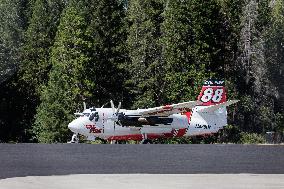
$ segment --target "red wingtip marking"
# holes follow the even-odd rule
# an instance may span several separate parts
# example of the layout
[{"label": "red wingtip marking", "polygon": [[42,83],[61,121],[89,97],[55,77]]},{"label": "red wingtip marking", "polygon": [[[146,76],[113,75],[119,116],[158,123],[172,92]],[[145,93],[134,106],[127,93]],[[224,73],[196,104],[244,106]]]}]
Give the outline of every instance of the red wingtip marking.
[{"label": "red wingtip marking", "polygon": [[162,109],[171,110],[172,108],[172,106],[171,105],[167,105],[162,107],[164,108]]},{"label": "red wingtip marking", "polygon": [[187,119],[188,119],[188,123],[190,123],[191,119],[192,112],[191,114],[191,112],[187,112],[183,114],[186,115]]}]

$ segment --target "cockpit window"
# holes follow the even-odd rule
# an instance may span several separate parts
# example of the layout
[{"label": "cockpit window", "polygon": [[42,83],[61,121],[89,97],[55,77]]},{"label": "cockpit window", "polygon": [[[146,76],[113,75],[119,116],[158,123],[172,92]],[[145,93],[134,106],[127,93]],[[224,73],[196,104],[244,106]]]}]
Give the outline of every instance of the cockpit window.
[{"label": "cockpit window", "polygon": [[90,113],[83,113],[83,115],[89,117]]},{"label": "cockpit window", "polygon": [[94,118],[96,122],[99,120],[99,116],[98,112],[95,112],[91,114],[89,118],[90,121],[93,121]]},{"label": "cockpit window", "polygon": [[90,109],[92,112],[97,110],[96,109],[96,107],[95,109],[94,107]]}]

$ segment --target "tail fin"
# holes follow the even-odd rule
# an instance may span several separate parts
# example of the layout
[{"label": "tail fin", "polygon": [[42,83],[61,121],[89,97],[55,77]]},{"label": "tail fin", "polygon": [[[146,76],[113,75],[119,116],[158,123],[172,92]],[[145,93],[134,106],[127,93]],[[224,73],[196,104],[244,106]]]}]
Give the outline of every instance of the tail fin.
[{"label": "tail fin", "polygon": [[185,115],[189,118],[189,123],[188,130],[186,134],[188,136],[208,134],[212,133],[216,133],[220,129],[227,125],[227,107],[239,101],[237,100],[231,100],[227,101],[226,96],[226,91],[224,86],[225,82],[221,80],[216,80],[210,79],[205,81],[200,94],[199,93],[198,100],[202,103],[196,106],[192,110],[191,114]]},{"label": "tail fin", "polygon": [[202,87],[202,89],[198,97],[198,100],[202,102],[201,106],[208,106],[217,104],[221,103],[226,102],[226,91],[224,86],[225,82],[223,80],[209,79],[205,81]]}]

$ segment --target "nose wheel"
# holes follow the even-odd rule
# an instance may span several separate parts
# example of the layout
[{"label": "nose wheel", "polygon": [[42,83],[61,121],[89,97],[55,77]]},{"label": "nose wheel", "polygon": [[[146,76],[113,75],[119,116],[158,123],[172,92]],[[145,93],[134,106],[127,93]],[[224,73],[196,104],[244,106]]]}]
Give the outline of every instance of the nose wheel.
[{"label": "nose wheel", "polygon": [[153,144],[152,140],[148,139],[147,134],[148,133],[143,133],[142,136],[143,140],[142,138],[141,144]]},{"label": "nose wheel", "polygon": [[79,143],[79,141],[78,134],[76,133],[74,133],[71,139],[72,140],[67,143]]},{"label": "nose wheel", "polygon": [[153,144],[152,140],[148,139],[145,139],[140,142],[143,144]]}]

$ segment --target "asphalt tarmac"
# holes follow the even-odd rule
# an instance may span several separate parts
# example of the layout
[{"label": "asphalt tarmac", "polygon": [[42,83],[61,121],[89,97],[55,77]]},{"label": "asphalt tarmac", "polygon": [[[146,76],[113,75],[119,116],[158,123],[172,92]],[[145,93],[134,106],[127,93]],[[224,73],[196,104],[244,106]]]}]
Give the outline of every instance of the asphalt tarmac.
[{"label": "asphalt tarmac", "polygon": [[74,174],[171,174],[228,174],[237,173],[260,174],[284,174],[284,145],[160,145],[156,144],[152,145],[102,145],[80,144],[0,144],[0,179],[16,177],[33,176],[67,175]]}]

